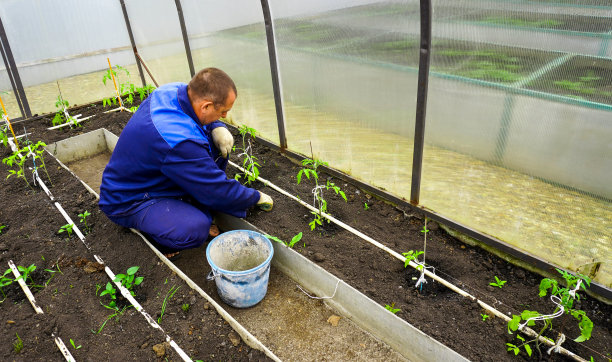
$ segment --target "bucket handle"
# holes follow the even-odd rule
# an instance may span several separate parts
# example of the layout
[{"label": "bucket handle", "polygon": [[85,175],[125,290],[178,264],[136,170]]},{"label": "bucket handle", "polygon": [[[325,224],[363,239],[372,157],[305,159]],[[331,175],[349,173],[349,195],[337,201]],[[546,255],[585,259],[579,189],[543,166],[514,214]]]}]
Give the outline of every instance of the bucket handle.
[{"label": "bucket handle", "polygon": [[209,281],[215,280],[217,277],[221,276],[221,273],[216,273],[214,269],[212,269],[208,274],[206,278]]}]

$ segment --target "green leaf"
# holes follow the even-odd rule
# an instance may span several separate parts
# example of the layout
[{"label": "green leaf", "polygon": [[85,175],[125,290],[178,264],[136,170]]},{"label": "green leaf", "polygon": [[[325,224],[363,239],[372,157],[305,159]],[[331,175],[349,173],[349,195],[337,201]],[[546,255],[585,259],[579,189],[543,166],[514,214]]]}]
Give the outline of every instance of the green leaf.
[{"label": "green leaf", "polygon": [[518,329],[518,327],[521,321],[521,317],[517,315],[513,315],[512,319],[509,321],[508,322],[508,330],[509,334],[511,334]]},{"label": "green leaf", "polygon": [[299,171],[296,178],[297,178],[297,184],[300,184],[302,175],[304,171],[303,169]]},{"label": "green leaf", "polygon": [[134,282],[134,284],[135,286],[141,284],[144,278],[145,277],[140,276],[142,277],[137,277]]},{"label": "green leaf", "polygon": [[303,234],[301,231],[300,233],[294,236],[288,246],[292,248],[294,245],[302,239]]},{"label": "green leaf", "polygon": [[127,270],[127,274],[129,275],[133,275],[138,271],[139,267],[140,266],[133,266],[135,267],[131,267]]},{"label": "green leaf", "polygon": [[530,356],[532,355],[532,351],[531,347],[527,344],[525,344],[524,347],[528,355]]}]

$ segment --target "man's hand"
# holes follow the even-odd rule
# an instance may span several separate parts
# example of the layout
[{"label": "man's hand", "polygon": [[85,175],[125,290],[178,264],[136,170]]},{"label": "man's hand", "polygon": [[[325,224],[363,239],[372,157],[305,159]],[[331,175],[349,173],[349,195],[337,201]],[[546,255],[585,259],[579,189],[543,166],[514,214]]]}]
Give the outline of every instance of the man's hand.
[{"label": "man's hand", "polygon": [[223,158],[227,159],[232,149],[234,142],[233,137],[229,130],[224,127],[218,127],[212,130],[212,135],[213,141],[215,145],[220,152]]},{"label": "man's hand", "polygon": [[271,197],[263,193],[264,192],[259,191],[260,195],[260,198],[256,205],[261,209],[265,211],[269,211],[272,209],[273,205],[273,201]]}]

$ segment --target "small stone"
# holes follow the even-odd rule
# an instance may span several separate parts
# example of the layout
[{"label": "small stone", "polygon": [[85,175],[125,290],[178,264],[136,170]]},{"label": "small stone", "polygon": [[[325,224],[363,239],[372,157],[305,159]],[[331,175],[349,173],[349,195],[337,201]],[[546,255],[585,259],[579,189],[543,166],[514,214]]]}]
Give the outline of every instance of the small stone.
[{"label": "small stone", "polygon": [[235,331],[231,331],[228,335],[229,338],[233,346],[235,347],[239,345],[241,340],[239,336]]},{"label": "small stone", "polygon": [[166,352],[165,351],[165,347],[163,343],[161,344],[157,344],[152,347],[152,348],[156,354],[156,356],[160,358],[164,356]]},{"label": "small stone", "polygon": [[196,304],[197,300],[197,297],[194,295],[190,297],[189,303],[192,305]]},{"label": "small stone", "polygon": [[207,301],[204,305],[204,309],[206,310],[210,309],[210,303],[208,302]]},{"label": "small stone", "polygon": [[4,251],[8,250],[7,244],[5,243],[0,243],[0,251]]},{"label": "small stone", "polygon": [[142,344],[140,348],[143,349],[147,348],[149,344],[149,342],[146,342]]},{"label": "small stone", "polygon": [[317,262],[321,262],[325,261],[325,256],[321,253],[318,252],[313,255],[313,259]]},{"label": "small stone", "polygon": [[429,221],[427,224],[427,226],[428,230],[433,231],[435,231],[439,229],[439,226],[437,222]]},{"label": "small stone", "polygon": [[515,275],[519,278],[524,279],[526,275],[524,270],[520,269],[518,269],[515,271]]},{"label": "small stone", "polygon": [[336,327],[338,324],[341,318],[342,317],[335,315],[333,315],[329,317],[327,321],[329,323],[333,326]]}]

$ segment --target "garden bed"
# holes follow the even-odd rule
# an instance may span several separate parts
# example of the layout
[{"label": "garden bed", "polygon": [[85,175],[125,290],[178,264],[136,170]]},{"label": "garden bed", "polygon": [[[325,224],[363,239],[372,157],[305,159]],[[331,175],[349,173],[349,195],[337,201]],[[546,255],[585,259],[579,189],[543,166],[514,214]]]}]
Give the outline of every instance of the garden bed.
[{"label": "garden bed", "polygon": [[[512,360],[517,358],[507,352],[505,343],[512,342],[506,323],[498,318],[483,319],[482,314],[488,314],[477,303],[461,296],[441,285],[430,280],[421,291],[413,288],[419,273],[411,268],[406,269],[402,262],[334,224],[326,224],[310,232],[311,212],[294,201],[270,190],[275,202],[275,209],[269,213],[253,210],[246,219],[262,230],[287,242],[300,231],[304,234],[302,240],[294,246],[296,250],[382,305],[394,305],[399,311],[397,315],[471,360]],[[434,223],[430,223],[427,247],[427,264],[435,267],[435,273],[506,314],[520,314],[524,309],[537,310],[547,314],[555,308],[548,298],[538,298],[538,287],[542,277],[515,266],[478,248],[460,242]],[[423,250],[422,216],[395,207],[331,176],[323,174],[319,176],[321,180],[330,180],[345,191],[348,202],[332,192],[327,193],[329,212],[335,217],[400,253],[412,250]],[[258,144],[254,154],[262,165],[259,170],[262,177],[306,202],[312,202],[312,185],[303,176],[300,186],[295,180],[301,166],[274,151]],[[568,341],[563,345],[586,359],[592,356],[597,360],[607,355],[612,336],[610,330],[611,307],[588,297],[583,297],[579,305],[594,322],[593,337],[583,344]],[[568,340],[581,334],[573,317],[565,316],[563,322],[555,321],[555,326],[568,335]],[[490,286],[496,276],[507,282],[503,288]],[[564,359],[556,355],[553,359]]]},{"label": "garden bed", "polygon": [[[195,360],[267,360],[264,354],[247,346],[221,316],[180,278],[159,261],[146,244],[135,234],[110,222],[97,208],[97,201],[73,175],[61,167],[48,155],[46,161],[51,180],[50,191],[83,233],[86,229],[77,215],[87,211],[92,214],[86,218],[91,231],[85,236],[91,251],[73,234],[69,237],[58,231],[66,222],[47,195],[39,189],[30,190],[23,180],[13,177],[3,180],[0,197],[3,201],[0,222],[5,227],[0,235],[0,263],[7,269],[9,259],[21,266],[36,265],[34,283],[45,287],[34,288],[36,301],[45,312],[37,316],[16,283],[6,286],[6,300],[0,305],[3,327],[0,332],[3,342],[0,352],[3,360],[58,360],[62,358],[50,334],[55,332],[65,343],[76,360],[94,359],[99,360],[181,360],[180,356],[166,341],[166,335],[170,336],[187,355]],[[106,265],[116,273],[124,273],[132,266],[140,266],[136,275],[144,277],[143,282],[135,288],[136,299],[165,332],[152,328],[140,313],[129,307],[115,318],[107,319],[115,312],[102,306],[110,302],[109,296],[99,296],[109,280],[101,264],[95,262],[94,255],[101,256]],[[51,118],[47,117],[36,121],[22,123],[31,134],[27,137],[32,141],[43,140],[48,143],[104,126],[119,133],[130,117],[128,113],[112,113],[101,115],[101,106],[86,106],[81,112],[86,114],[88,110],[97,114],[81,128],[46,132]],[[14,344],[18,344],[18,335],[24,345],[19,354],[15,352]],[[8,174],[7,165],[1,164],[0,171],[4,176]],[[7,148],[1,147],[2,158],[10,154]],[[118,304],[121,308],[129,304],[119,298]],[[169,300],[162,317],[163,299]],[[172,289],[177,291],[171,298],[167,298]],[[74,347],[69,343],[70,338],[76,343]]]},{"label": "garden bed", "polygon": [[[168,306],[161,325],[191,357],[202,359],[241,360],[264,357],[241,342],[235,347],[233,331],[212,308],[160,263],[139,237],[109,221],[98,209],[96,201],[73,176],[50,161],[48,166],[53,184],[50,190],[75,221],[85,209],[92,213],[89,220],[92,231],[85,237],[93,250],[86,250],[74,235],[69,241],[57,231],[63,224],[61,217],[44,193],[29,191],[22,180],[12,177],[4,181],[0,196],[4,202],[0,223],[7,226],[0,235],[1,264],[12,258],[17,265],[37,264],[38,270],[51,269],[58,264],[64,274],[56,274],[47,287],[35,294],[46,314],[38,317],[17,291],[11,292],[0,306],[4,320],[14,321],[0,332],[4,341],[16,341],[15,332],[24,340],[23,355],[30,359],[40,359],[47,355],[60,356],[49,336],[55,327],[66,343],[70,337],[83,348],[73,350],[75,357],[117,358],[119,350],[136,359],[156,359],[152,346],[164,341],[161,333],[151,329],[133,309],[128,309],[119,320],[108,322],[100,334],[93,334],[111,313],[99,304],[103,299],[96,295],[96,284],[104,285],[108,278],[96,268],[92,255],[101,255],[109,267],[118,274],[137,264],[145,281],[136,290],[139,302],[157,319],[164,297],[172,287],[180,287]],[[417,272],[368,243],[332,224],[326,224],[310,232],[311,213],[295,202],[269,190],[275,201],[275,209],[269,213],[253,210],[246,219],[265,232],[288,241],[297,233],[304,232],[303,240],[293,248],[382,305],[394,305],[398,310],[397,315],[471,360],[513,360],[517,358],[507,352],[505,343],[514,341],[506,330],[506,323],[491,315],[483,321],[484,310],[477,304],[430,280],[420,291],[414,288]],[[461,243],[430,221],[427,248],[427,264],[434,266],[437,274],[505,313],[517,314],[527,308],[547,313],[554,310],[549,300],[537,296],[540,276],[514,266],[477,248]],[[423,218],[391,205],[328,175],[320,175],[321,180],[331,179],[346,192],[348,203],[334,195],[326,194],[331,214],[400,253],[423,248]],[[606,360],[612,340],[610,329],[611,307],[584,295],[579,305],[595,324],[592,339],[582,344],[567,341],[563,346],[587,359]],[[257,144],[254,152],[261,162],[260,175],[306,201],[312,201],[312,185],[305,179],[297,186],[295,180],[299,168],[295,163],[273,150]],[[115,113],[100,115],[100,106],[89,106],[97,115],[78,129],[48,132],[50,118],[25,123],[32,141],[41,140],[49,143],[81,133],[103,127],[119,135],[130,114]],[[555,328],[562,329],[571,340],[580,334],[573,318],[565,316],[566,322],[555,321]],[[11,345],[5,343],[0,353],[7,359],[16,358]],[[507,282],[503,288],[490,287],[496,276]],[[210,270],[202,257],[203,276]],[[185,303],[191,304],[187,314],[180,308]],[[214,295],[214,285],[208,284],[208,292]],[[173,350],[164,356],[176,360]],[[1,165],[0,173],[7,174],[6,165]],[[44,282],[50,275],[43,273],[40,280]],[[552,360],[564,360],[555,354]],[[3,158],[9,154],[3,147]],[[77,310],[74,315],[64,312]]]}]

